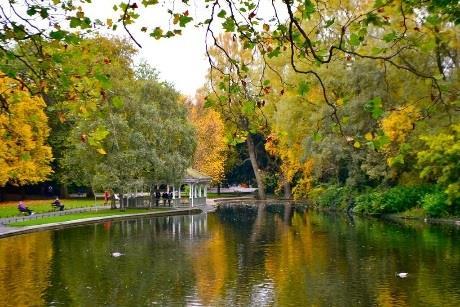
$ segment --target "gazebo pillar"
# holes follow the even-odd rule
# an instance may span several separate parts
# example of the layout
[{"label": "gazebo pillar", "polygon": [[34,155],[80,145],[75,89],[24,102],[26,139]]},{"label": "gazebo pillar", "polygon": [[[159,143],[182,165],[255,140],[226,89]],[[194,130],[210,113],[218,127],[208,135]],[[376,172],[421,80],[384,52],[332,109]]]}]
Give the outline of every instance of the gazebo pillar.
[{"label": "gazebo pillar", "polygon": [[205,184],[204,187],[204,197],[207,197],[207,184]]},{"label": "gazebo pillar", "polygon": [[198,197],[202,197],[202,185],[200,184],[198,184]]},{"label": "gazebo pillar", "polygon": [[189,185],[190,187],[189,198],[191,199],[189,199],[191,207],[195,206],[194,205],[194,188],[195,190],[194,184],[190,183]]}]

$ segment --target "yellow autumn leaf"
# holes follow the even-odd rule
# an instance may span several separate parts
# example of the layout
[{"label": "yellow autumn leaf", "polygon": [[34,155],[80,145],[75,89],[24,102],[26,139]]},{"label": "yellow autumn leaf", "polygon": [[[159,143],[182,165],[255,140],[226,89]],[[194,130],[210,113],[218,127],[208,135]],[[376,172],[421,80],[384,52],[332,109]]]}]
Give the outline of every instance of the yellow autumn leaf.
[{"label": "yellow autumn leaf", "polygon": [[106,155],[107,154],[105,150],[103,148],[99,148],[98,147],[97,152],[103,155]]},{"label": "yellow autumn leaf", "polygon": [[371,141],[373,138],[373,136],[371,132],[367,132],[369,133],[366,133],[364,137],[365,137],[366,140]]},{"label": "yellow autumn leaf", "polygon": [[355,148],[361,148],[361,143],[359,141],[355,141],[353,145]]}]

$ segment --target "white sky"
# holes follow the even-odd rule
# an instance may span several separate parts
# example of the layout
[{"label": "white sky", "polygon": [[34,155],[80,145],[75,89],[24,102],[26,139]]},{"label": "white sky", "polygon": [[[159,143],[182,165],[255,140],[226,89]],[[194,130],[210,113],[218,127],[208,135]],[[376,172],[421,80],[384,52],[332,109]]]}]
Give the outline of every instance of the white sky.
[{"label": "white sky", "polygon": [[[192,25],[198,17],[202,21],[207,11],[204,7],[199,8],[194,5],[187,8],[194,19],[183,31],[182,35],[170,38],[157,40],[147,35],[154,27],[159,26],[168,30],[169,16],[166,12],[168,8],[156,6],[147,10],[139,3],[139,12],[141,16],[139,20],[136,20],[134,25],[128,27],[133,36],[142,45],[134,62],[145,60],[160,72],[160,78],[175,85],[176,89],[187,96],[194,97],[196,90],[203,86],[209,65],[205,53],[205,29],[202,27],[198,28]],[[91,17],[98,18],[105,22],[107,18],[111,18],[115,21],[119,15],[115,14],[112,8],[115,3],[120,2],[116,0],[96,0],[85,8],[85,13]],[[115,33],[117,35],[128,37],[126,31],[120,26]],[[140,31],[141,26],[147,26],[149,30],[145,33]],[[113,34],[115,32],[107,30],[107,34]],[[180,4],[181,1],[175,1]],[[203,1],[197,1],[199,4]]]}]

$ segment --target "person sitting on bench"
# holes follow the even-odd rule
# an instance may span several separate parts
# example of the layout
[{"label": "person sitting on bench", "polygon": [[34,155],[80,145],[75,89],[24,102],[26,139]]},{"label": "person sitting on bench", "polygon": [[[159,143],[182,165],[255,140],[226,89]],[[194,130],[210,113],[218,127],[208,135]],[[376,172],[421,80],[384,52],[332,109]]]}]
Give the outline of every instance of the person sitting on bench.
[{"label": "person sitting on bench", "polygon": [[26,206],[24,202],[22,201],[20,201],[18,205],[18,210],[23,213],[27,213],[28,215],[32,215],[35,213],[27,207]]},{"label": "person sitting on bench", "polygon": [[56,209],[59,208],[59,211],[63,211],[64,210],[64,206],[60,201],[58,197],[56,197],[55,201],[50,204],[54,207],[56,207]]}]

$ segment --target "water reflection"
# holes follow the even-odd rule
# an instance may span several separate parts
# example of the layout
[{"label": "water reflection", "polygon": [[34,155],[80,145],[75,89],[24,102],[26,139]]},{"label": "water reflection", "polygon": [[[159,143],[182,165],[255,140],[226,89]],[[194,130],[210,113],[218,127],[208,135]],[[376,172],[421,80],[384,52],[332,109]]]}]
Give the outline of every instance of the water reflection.
[{"label": "water reflection", "polygon": [[[29,305],[48,306],[66,305],[83,306],[117,305],[124,306],[176,305],[297,306],[418,306],[456,306],[460,298],[460,232],[458,228],[413,224],[405,225],[355,218],[352,223],[346,216],[306,212],[289,204],[277,205],[265,205],[216,214],[142,219],[106,223],[51,232],[43,232],[0,240],[0,300],[7,306]],[[395,272],[409,271],[409,278],[397,279]],[[118,258],[109,256],[115,250],[125,255]]]}]

